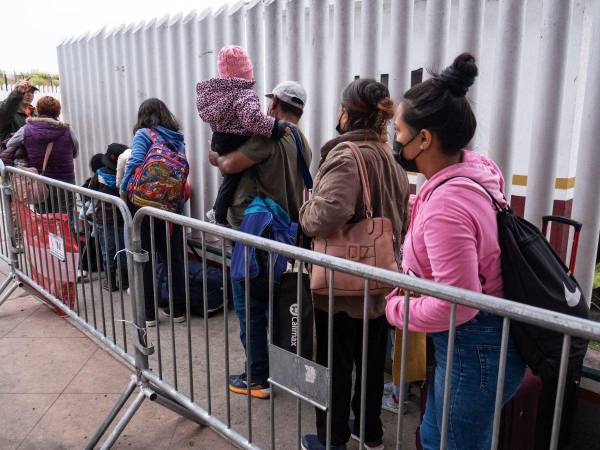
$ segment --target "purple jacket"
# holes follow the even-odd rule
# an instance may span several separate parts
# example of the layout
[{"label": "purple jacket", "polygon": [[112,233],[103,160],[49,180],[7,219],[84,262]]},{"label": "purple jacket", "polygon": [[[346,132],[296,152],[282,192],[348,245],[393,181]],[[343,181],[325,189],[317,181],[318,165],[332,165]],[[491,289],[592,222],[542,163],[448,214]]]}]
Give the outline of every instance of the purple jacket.
[{"label": "purple jacket", "polygon": [[[75,181],[74,166],[74,160],[78,152],[76,140],[72,134],[69,124],[47,117],[41,117],[37,118],[29,118],[26,124],[23,128],[23,143],[27,153],[28,162],[30,167],[35,167],[41,175],[42,171],[43,162],[47,146],[50,142],[54,142],[53,150],[48,161],[44,175],[54,179],[72,183]],[[11,143],[9,140],[9,147]]]},{"label": "purple jacket", "polygon": [[209,124],[213,132],[228,133],[243,135],[256,135],[271,137],[275,124],[275,119],[262,113],[259,100],[256,94],[253,90],[254,82],[238,78],[229,79],[214,78],[197,83],[197,108],[201,119]]}]

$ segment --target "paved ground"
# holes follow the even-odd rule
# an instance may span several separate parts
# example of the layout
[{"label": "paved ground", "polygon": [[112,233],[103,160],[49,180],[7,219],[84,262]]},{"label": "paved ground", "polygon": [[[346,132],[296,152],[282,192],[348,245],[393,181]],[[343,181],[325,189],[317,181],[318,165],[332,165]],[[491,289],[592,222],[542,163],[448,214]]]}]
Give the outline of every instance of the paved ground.
[{"label": "paved ground", "polygon": [[[19,288],[0,309],[0,389],[0,449],[62,449],[81,448],[86,440],[95,430],[129,380],[131,370],[100,347],[67,319],[59,318],[48,306]],[[141,448],[173,449],[188,448],[227,449],[234,448],[210,429],[201,427],[152,402],[145,402],[118,442],[116,448]],[[177,357],[173,358],[171,350],[172,337],[168,321],[160,321],[162,373],[165,380],[174,385],[175,367],[180,391],[189,396],[191,380],[196,402],[205,409],[208,405],[204,320],[196,317],[191,321],[190,330],[192,345],[192,378],[189,374],[187,338],[188,326],[178,323],[174,327]],[[226,422],[224,319],[223,313],[208,319],[212,414]],[[278,390],[275,397],[276,446],[283,449],[294,448],[297,435],[296,399]],[[262,448],[270,447],[270,405],[268,401],[253,399],[252,404],[252,423],[253,441]],[[233,395],[230,399],[231,427],[246,437],[248,428],[246,397]],[[241,370],[244,359],[238,336],[237,321],[231,311],[228,317],[231,373]],[[411,403],[405,433],[405,448],[414,448],[413,437],[418,415],[416,405]],[[386,428],[386,446],[394,448],[397,415],[384,411],[383,418]],[[314,409],[308,405],[302,405],[301,433],[314,432]],[[92,310],[96,310],[98,329],[102,330],[101,307],[96,289],[96,303],[93,307],[87,290],[88,315],[91,322]],[[158,352],[150,358],[151,369],[158,373]],[[129,297],[124,295],[125,318],[129,319]],[[149,336],[158,349],[156,328]],[[107,320],[107,336],[111,336],[111,320]],[[125,340],[133,342],[129,329]],[[122,344],[122,335],[117,334],[117,343]],[[119,309],[115,307],[117,320],[121,317]],[[119,300],[115,296],[112,303],[118,306]],[[0,273],[5,272],[6,267],[0,267]],[[358,447],[351,442],[349,449]]]},{"label": "paved ground", "polygon": [[[4,304],[0,310],[0,382],[0,449],[81,449],[88,436],[93,433],[128,381],[131,371],[99,347],[66,320],[56,316],[53,311],[21,290]],[[152,402],[145,402],[114,448],[143,449],[178,449],[187,448],[227,449],[234,448],[210,429],[201,427]]]}]

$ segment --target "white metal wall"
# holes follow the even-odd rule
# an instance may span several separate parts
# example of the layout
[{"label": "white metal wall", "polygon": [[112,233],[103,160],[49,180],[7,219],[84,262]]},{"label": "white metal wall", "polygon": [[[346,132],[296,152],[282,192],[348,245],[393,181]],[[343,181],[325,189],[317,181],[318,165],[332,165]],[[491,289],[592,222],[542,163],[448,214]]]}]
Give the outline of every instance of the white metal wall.
[{"label": "white metal wall", "polygon": [[[216,74],[216,53],[225,44],[245,45],[255,64],[256,91],[260,97],[281,80],[297,79],[308,91],[307,109],[301,124],[313,148],[315,171],[321,145],[334,135],[340,91],[355,75],[376,77],[388,73],[391,93],[397,101],[410,83],[410,71],[421,68],[439,70],[462,51],[472,51],[478,58],[480,75],[470,95],[476,109],[479,126],[473,147],[499,161],[512,195],[527,195],[527,215],[537,222],[542,214],[551,213],[552,199],[573,199],[573,189],[554,190],[555,177],[574,178],[582,129],[584,100],[599,75],[587,69],[591,48],[599,44],[592,38],[595,0],[367,0],[256,0],[213,10],[170,16],[69,39],[58,47],[64,114],[81,138],[82,152],[76,166],[79,181],[87,176],[89,157],[114,141],[130,143],[137,108],[144,99],[155,96],[163,99],[181,121],[187,142],[193,192],[190,215],[203,218],[205,209],[211,205],[221,177],[206,159],[210,130],[199,120],[195,107],[195,83]],[[584,235],[587,245],[597,241],[600,218],[582,212],[576,218],[584,221]],[[584,211],[578,204],[590,192],[597,192],[598,177],[585,177],[583,188],[578,182],[574,211]],[[578,274],[589,293],[592,247],[582,248],[586,262]],[[512,175],[530,175],[526,186],[511,186]]]}]

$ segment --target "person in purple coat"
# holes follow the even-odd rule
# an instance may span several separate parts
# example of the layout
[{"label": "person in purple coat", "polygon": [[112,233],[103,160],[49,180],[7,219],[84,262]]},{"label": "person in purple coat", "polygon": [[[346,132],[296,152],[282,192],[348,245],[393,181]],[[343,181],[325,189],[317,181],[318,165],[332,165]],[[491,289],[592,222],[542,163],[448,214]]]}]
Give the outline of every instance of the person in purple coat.
[{"label": "person in purple coat", "polygon": [[[7,150],[24,147],[29,167],[35,167],[40,175],[69,183],[75,183],[74,160],[78,155],[79,143],[69,124],[58,120],[61,110],[61,103],[56,99],[47,95],[39,99],[37,103],[38,117],[32,117],[28,118],[25,125],[17,131],[7,143]],[[48,198],[38,206],[38,212],[67,212],[64,194],[53,188]],[[50,143],[53,143],[45,170],[43,167],[44,159]]]}]

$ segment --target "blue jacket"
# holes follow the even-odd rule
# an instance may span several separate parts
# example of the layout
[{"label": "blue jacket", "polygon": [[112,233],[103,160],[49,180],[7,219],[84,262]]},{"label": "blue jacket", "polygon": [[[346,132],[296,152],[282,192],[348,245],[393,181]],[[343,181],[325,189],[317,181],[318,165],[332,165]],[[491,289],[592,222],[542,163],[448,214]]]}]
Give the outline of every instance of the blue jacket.
[{"label": "blue jacket", "polygon": [[[274,201],[268,197],[256,196],[244,212],[244,217],[239,231],[291,245],[296,245],[298,224],[291,221],[287,213]],[[233,281],[242,281],[245,277],[244,252],[244,245],[235,241],[232,257],[230,273]],[[289,258],[274,253],[274,274],[275,282],[279,283],[282,273],[286,270]],[[259,275],[260,270],[255,247],[249,247],[249,278],[254,278]]]},{"label": "blue jacket", "polygon": [[[137,168],[142,165],[152,144],[152,140],[146,128],[137,130],[134,136],[131,147],[132,152],[126,166],[125,171],[120,188],[121,193],[126,192],[129,185]],[[185,153],[184,135],[180,132],[168,129],[158,125],[155,130],[162,141],[173,144],[180,152]]]}]

